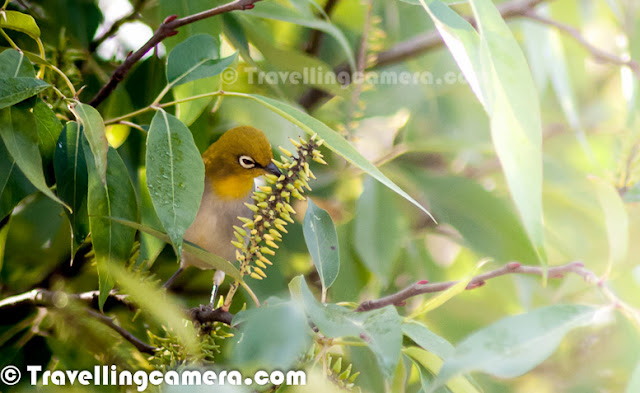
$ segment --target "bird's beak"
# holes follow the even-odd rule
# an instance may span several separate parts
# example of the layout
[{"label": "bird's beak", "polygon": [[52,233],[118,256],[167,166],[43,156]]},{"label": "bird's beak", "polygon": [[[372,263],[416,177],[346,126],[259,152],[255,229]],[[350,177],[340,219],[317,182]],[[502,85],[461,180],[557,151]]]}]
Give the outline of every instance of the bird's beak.
[{"label": "bird's beak", "polygon": [[276,176],[280,176],[282,174],[278,167],[272,162],[265,166],[264,168],[265,172],[272,174]]}]

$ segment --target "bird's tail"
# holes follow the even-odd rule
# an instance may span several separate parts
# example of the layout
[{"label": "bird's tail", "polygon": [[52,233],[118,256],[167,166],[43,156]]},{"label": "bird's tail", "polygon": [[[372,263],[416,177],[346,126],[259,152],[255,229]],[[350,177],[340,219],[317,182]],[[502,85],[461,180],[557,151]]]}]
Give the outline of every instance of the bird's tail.
[{"label": "bird's tail", "polygon": [[210,303],[212,306],[214,305],[218,290],[220,286],[224,280],[225,276],[225,272],[217,269],[213,277],[213,283],[211,296]]}]

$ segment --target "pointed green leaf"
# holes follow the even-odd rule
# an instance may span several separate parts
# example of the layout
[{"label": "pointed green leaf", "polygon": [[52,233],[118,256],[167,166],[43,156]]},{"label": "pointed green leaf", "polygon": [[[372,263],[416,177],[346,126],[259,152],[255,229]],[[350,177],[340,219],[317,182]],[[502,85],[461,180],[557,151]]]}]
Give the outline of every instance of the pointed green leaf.
[{"label": "pointed green leaf", "polygon": [[86,163],[82,146],[83,135],[77,122],[68,122],[64,128],[57,142],[54,159],[54,169],[59,197],[72,208],[72,212],[66,212],[72,227],[73,237],[76,244],[82,244],[89,232],[89,219],[87,209],[88,176]]},{"label": "pointed green leaf", "polygon": [[11,106],[37,94],[51,85],[39,79],[27,77],[4,78],[0,78],[0,109]]},{"label": "pointed green leaf", "polygon": [[318,206],[310,199],[308,199],[307,211],[304,218],[303,229],[304,238],[315,265],[318,271],[324,292],[333,284],[338,275],[340,267],[340,257],[338,241],[336,230],[333,222],[328,212]]},{"label": "pointed green leaf", "polygon": [[176,86],[199,79],[211,77],[219,74],[235,61],[237,54],[221,59],[219,59],[219,49],[215,39],[211,35],[200,34],[189,38],[177,45],[169,54],[167,58],[167,80],[170,86]]},{"label": "pointed green leaf", "polygon": [[[238,270],[228,261],[199,247],[192,243],[185,241],[183,244],[183,251],[194,256],[201,261],[210,265],[212,269],[215,269],[223,271],[232,278],[239,281],[243,281],[242,276]],[[111,217],[110,219],[116,222],[137,230],[148,234],[169,244],[171,243],[170,237],[166,234],[150,227],[128,220],[121,219],[116,217]]]},{"label": "pointed green leaf", "polygon": [[[168,241],[166,242],[140,230],[140,252],[135,265],[144,269],[149,269],[153,264],[163,249],[166,243],[170,243],[170,239],[166,237]],[[141,212],[141,225],[145,225],[154,228],[162,228],[162,224],[158,218],[152,203],[146,180],[146,173],[143,167],[138,173],[140,200],[141,204],[140,208]]]},{"label": "pointed green leaf", "polygon": [[103,184],[88,143],[86,139],[81,139],[88,172],[88,209],[91,238],[96,258],[99,277],[99,306],[102,307],[108,296],[109,292],[113,287],[113,280],[109,272],[109,265],[124,266],[128,260],[134,243],[135,230],[125,225],[112,221],[109,217],[120,217],[132,221],[138,221],[138,209],[136,195],[125,164],[115,149],[110,148],[108,152],[109,163],[106,174],[106,184]]},{"label": "pointed green leaf", "polygon": [[[440,371],[443,361],[434,354],[417,347],[411,347],[403,349],[403,353],[413,359],[421,368],[425,368],[430,374],[435,375]],[[479,391],[472,383],[462,376],[458,376],[453,378],[446,384],[448,389],[453,393],[479,393]],[[423,371],[421,370],[421,375],[422,385],[426,390],[431,382],[432,378],[424,378]]]},{"label": "pointed green leaf", "polygon": [[454,351],[453,345],[443,338],[435,334],[424,325],[416,320],[401,324],[403,333],[417,344],[424,349],[437,355],[443,359],[445,359],[452,355]]},{"label": "pointed green leaf", "polygon": [[35,78],[35,71],[33,66],[23,52],[19,52],[14,49],[9,49],[0,53],[0,77],[5,78],[28,77]]},{"label": "pointed green leaf", "polygon": [[34,107],[33,106],[33,111],[36,121],[39,144],[39,148],[46,168],[53,159],[57,141],[63,128],[62,124],[53,111],[45,102],[38,98]]},{"label": "pointed green leaf", "polygon": [[538,365],[554,352],[566,334],[575,328],[592,324],[599,309],[578,305],[555,305],[534,310],[528,313],[505,318],[473,333],[456,346],[454,353],[447,358],[432,388],[437,388],[455,376],[475,371],[480,371],[502,378],[513,378],[524,374]]},{"label": "pointed green leaf", "polygon": [[147,184],[157,215],[171,239],[172,244],[179,257],[181,251],[184,233],[194,220],[198,210],[204,190],[204,164],[189,129],[175,117],[160,109],[155,115],[151,123],[147,138],[146,163]]},{"label": "pointed green leaf", "polygon": [[33,17],[31,16],[17,11],[5,10],[2,16],[0,16],[0,29],[11,29],[28,35],[35,40],[40,37],[40,30]]},{"label": "pointed green leaf", "polygon": [[480,42],[473,38],[473,28],[461,17],[436,0],[426,3],[422,0],[422,4],[434,21],[444,40],[466,78],[470,81],[474,92],[483,104],[489,117],[493,143],[504,172],[509,189],[525,228],[535,247],[541,263],[546,264],[542,218],[542,156],[541,152],[542,138],[540,108],[534,83],[524,56],[516,40],[493,3],[489,0],[471,0],[472,10],[478,26]]},{"label": "pointed green leaf", "polygon": [[388,178],[374,165],[365,158],[348,142],[339,134],[327,126],[322,122],[297,109],[279,101],[266,97],[254,94],[234,93],[224,93],[228,95],[246,98],[254,100],[293,123],[307,133],[311,135],[315,133],[324,140],[327,147],[383,184],[409,201],[426,213],[431,217],[431,215],[426,209]]},{"label": "pointed green leaf", "polygon": [[385,379],[389,380],[393,377],[400,355],[402,340],[401,321],[394,306],[388,306],[384,308],[365,312],[356,312],[334,304],[326,304],[320,303],[314,298],[302,276],[297,276],[290,282],[289,287],[293,298],[302,299],[307,315],[318,328],[321,333],[327,337],[334,338],[347,336],[360,338],[365,342],[374,354]]},{"label": "pointed green leaf", "polygon": [[68,208],[70,208],[50,190],[46,183],[43,171],[41,158],[38,146],[38,141],[35,118],[32,112],[28,108],[21,106],[14,106],[0,110],[0,134],[7,150],[13,158],[20,169],[33,185],[50,198]]},{"label": "pointed green leaf", "polygon": [[627,255],[629,244],[629,217],[627,213],[626,207],[619,193],[613,185],[601,179],[593,177],[591,180],[604,215],[604,229],[606,230],[609,248],[609,258],[606,275],[610,273],[613,266],[624,261]]},{"label": "pointed green leaf", "polygon": [[89,144],[90,150],[94,156],[93,159],[98,173],[103,184],[106,184],[107,160],[109,146],[107,140],[104,122],[99,112],[91,106],[83,103],[78,103],[71,109],[80,124],[83,128],[83,133]]}]

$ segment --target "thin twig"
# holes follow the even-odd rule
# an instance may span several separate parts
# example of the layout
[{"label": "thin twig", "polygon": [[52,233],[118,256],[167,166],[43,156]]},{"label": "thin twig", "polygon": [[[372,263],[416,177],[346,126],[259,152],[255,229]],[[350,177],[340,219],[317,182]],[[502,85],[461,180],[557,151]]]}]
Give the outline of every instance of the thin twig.
[{"label": "thin twig", "polygon": [[148,52],[155,47],[166,38],[174,35],[178,33],[177,29],[183,26],[221,14],[237,10],[242,10],[251,9],[258,0],[235,0],[231,2],[199,13],[180,18],[175,15],[169,16],[163,21],[150,39],[139,49],[127,57],[123,63],[114,71],[109,80],[89,102],[90,105],[96,107],[107,98],[124,78],[132,67],[136,63]]},{"label": "thin twig", "polygon": [[145,343],[128,331],[120,326],[116,324],[112,318],[105,315],[97,312],[90,309],[86,309],[87,313],[102,323],[111,328],[132,344],[141,352],[151,354],[153,355],[156,352],[157,348]]},{"label": "thin twig", "polygon": [[[390,305],[403,305],[408,298],[427,293],[441,292],[451,287],[460,281],[452,281],[436,283],[424,283],[419,281],[400,291],[379,299],[366,301],[360,304],[355,311],[366,311],[381,308]],[[526,266],[516,262],[511,262],[499,268],[479,275],[473,278],[466,287],[467,290],[476,288],[484,285],[486,280],[497,277],[509,274],[527,274],[543,276],[545,270],[543,267],[531,266]],[[582,262],[573,262],[565,265],[549,268],[546,270],[549,278],[558,278],[562,277],[567,273],[572,273],[580,275],[586,280],[591,280],[598,281],[597,275],[584,268]]]},{"label": "thin twig", "polygon": [[610,63],[629,67],[632,71],[638,80],[640,80],[640,66],[637,61],[634,60],[627,57],[623,57],[601,50],[590,43],[584,38],[579,30],[574,27],[538,14],[531,10],[529,10],[523,15],[530,19],[555,28],[569,35],[588,51],[589,51],[594,59],[603,63]]},{"label": "thin twig", "polygon": [[[99,295],[99,291],[91,291],[75,294],[67,294],[63,292],[44,289],[35,289],[28,292],[10,297],[0,300],[0,310],[5,310],[27,306],[44,307],[48,307],[60,303],[65,296],[75,300],[83,302],[97,309]],[[125,306],[130,309],[135,309],[135,306],[128,301],[127,295],[119,294],[114,291],[111,291],[104,305],[113,304],[120,304]]]}]

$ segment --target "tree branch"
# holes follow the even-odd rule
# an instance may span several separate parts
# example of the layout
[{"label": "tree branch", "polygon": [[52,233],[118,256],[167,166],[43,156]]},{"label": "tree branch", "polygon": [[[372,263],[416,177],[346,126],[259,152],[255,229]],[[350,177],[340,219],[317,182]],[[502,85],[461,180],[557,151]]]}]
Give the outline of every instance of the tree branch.
[{"label": "tree branch", "polygon": [[[68,294],[63,292],[44,289],[33,289],[28,292],[10,297],[0,300],[0,310],[8,310],[27,306],[44,307],[48,307],[58,304],[66,297],[85,303],[94,308],[98,309],[98,303],[99,291],[92,291],[75,294]],[[111,291],[105,303],[105,307],[118,304],[123,305],[130,309],[135,309],[135,306],[128,301],[127,295],[119,294],[114,291]]]},{"label": "tree branch", "polygon": [[135,52],[129,55],[121,65],[114,71],[109,80],[89,102],[91,106],[96,107],[106,99],[123,79],[132,67],[136,63],[148,52],[155,47],[166,38],[174,35],[178,33],[177,29],[183,26],[221,14],[237,10],[244,10],[253,8],[254,4],[261,0],[235,0],[231,2],[199,13],[180,18],[175,15],[169,16],[163,21],[150,39],[139,49]]},{"label": "tree branch", "polygon": [[[403,290],[376,300],[365,301],[358,306],[355,311],[359,312],[382,308],[389,305],[403,305],[408,298],[427,293],[441,292],[451,287],[460,281],[452,281],[436,283],[429,283],[420,281],[411,285]],[[544,268],[535,266],[526,266],[516,262],[511,262],[499,268],[476,276],[470,281],[466,287],[467,291],[484,285],[489,279],[509,274],[526,274],[542,276],[544,273]],[[561,278],[567,273],[573,273],[581,276],[586,280],[599,281],[598,277],[592,272],[584,268],[583,262],[573,262],[562,266],[552,267],[547,269],[547,274],[549,278]]]},{"label": "tree branch", "polygon": [[147,353],[153,355],[157,349],[157,348],[145,343],[128,331],[120,326],[116,324],[112,318],[100,313],[90,309],[86,309],[87,313],[102,323],[111,328],[119,334],[137,348],[140,352]]},{"label": "tree branch", "polygon": [[234,315],[222,309],[222,307],[215,309],[210,305],[205,306],[201,304],[199,307],[195,307],[189,310],[189,315],[192,321],[196,322],[200,325],[207,323],[216,322],[220,322],[231,326],[232,320]]},{"label": "tree branch", "polygon": [[[324,32],[320,30],[313,29],[311,33],[309,40],[305,49],[305,52],[311,55],[316,56],[319,54],[323,38],[324,38]],[[338,2],[338,0],[328,0],[324,7],[324,15],[330,16],[335,6]]]},{"label": "tree branch", "polygon": [[637,79],[640,80],[640,65],[635,60],[618,56],[604,51],[596,47],[590,43],[584,38],[579,30],[574,27],[535,13],[533,10],[530,10],[523,15],[530,19],[555,28],[569,35],[588,51],[589,51],[594,59],[603,63],[610,63],[629,67],[632,71]]}]

